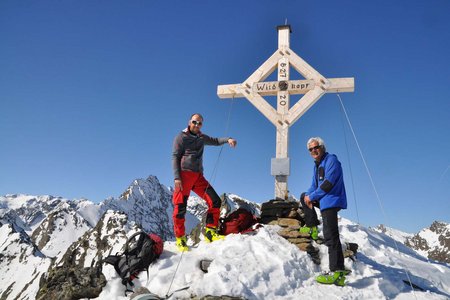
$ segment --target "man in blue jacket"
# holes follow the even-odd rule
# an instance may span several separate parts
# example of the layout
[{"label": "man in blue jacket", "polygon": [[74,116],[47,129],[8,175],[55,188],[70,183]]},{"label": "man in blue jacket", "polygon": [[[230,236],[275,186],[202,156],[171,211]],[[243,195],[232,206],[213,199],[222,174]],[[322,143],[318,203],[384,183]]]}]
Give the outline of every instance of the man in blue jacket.
[{"label": "man in blue jacket", "polygon": [[300,228],[300,232],[310,234],[312,239],[316,240],[318,236],[317,226],[319,222],[315,211],[314,206],[320,208],[323,222],[323,229],[324,241],[328,248],[330,272],[321,275],[316,278],[317,282],[327,284],[335,284],[341,286],[345,286],[345,275],[349,273],[345,269],[342,248],[339,236],[338,221],[338,210],[347,208],[347,203],[342,168],[340,163],[336,155],[326,152],[326,148],[323,140],[319,136],[308,139],[307,148],[315,162],[314,171],[311,185],[307,192],[301,195],[300,200],[305,216],[305,226]]}]

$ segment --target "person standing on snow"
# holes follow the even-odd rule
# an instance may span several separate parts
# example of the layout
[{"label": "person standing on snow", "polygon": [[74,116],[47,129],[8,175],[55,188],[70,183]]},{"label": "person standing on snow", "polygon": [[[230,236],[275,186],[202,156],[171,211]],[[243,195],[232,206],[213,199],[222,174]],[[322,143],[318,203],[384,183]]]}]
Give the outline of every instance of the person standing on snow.
[{"label": "person standing on snow", "polygon": [[302,233],[309,233],[313,240],[318,240],[318,231],[317,226],[319,222],[315,211],[314,206],[320,208],[323,222],[323,229],[324,241],[328,248],[330,272],[319,275],[316,279],[317,282],[327,284],[345,285],[345,276],[349,271],[345,270],[343,253],[339,236],[338,221],[338,210],[347,208],[347,204],[346,193],[343,178],[343,173],[341,165],[336,155],[327,153],[324,141],[319,136],[308,139],[307,148],[315,162],[314,171],[311,185],[307,192],[303,193],[300,198],[305,216],[305,225],[298,230]]},{"label": "person standing on snow", "polygon": [[173,219],[177,248],[182,252],[188,250],[187,242],[185,234],[185,217],[187,205],[187,201],[191,190],[207,202],[208,207],[206,220],[205,237],[210,242],[224,238],[224,236],[218,234],[217,229],[220,212],[221,200],[216,192],[203,175],[203,157],[204,145],[209,145],[218,146],[227,143],[233,148],[238,144],[236,140],[230,137],[213,138],[199,131],[203,124],[203,118],[201,114],[195,113],[191,117],[188,123],[188,127],[178,134],[175,138],[173,144],[172,162],[174,175],[174,185],[173,202],[174,206]]}]

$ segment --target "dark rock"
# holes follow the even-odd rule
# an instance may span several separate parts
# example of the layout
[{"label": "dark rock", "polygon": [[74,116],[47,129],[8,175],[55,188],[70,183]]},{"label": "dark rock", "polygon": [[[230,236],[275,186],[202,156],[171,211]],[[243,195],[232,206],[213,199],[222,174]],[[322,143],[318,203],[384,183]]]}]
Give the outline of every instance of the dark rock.
[{"label": "dark rock", "polygon": [[278,218],[282,218],[286,217],[295,218],[299,217],[300,215],[297,211],[299,207],[299,203],[295,201],[273,200],[269,200],[271,201],[266,202],[261,205],[261,221],[265,224],[264,222],[274,220],[274,217]]},{"label": "dark rock", "polygon": [[43,277],[41,280],[40,290],[35,298],[39,300],[50,299],[69,300],[87,298],[95,298],[99,296],[103,288],[107,283],[104,274],[102,273],[101,264],[99,264],[95,267],[80,268],[74,267],[57,267],[50,270],[47,277]]},{"label": "dark rock", "polygon": [[320,261],[321,262],[319,249],[316,248],[310,244],[309,244],[306,249],[306,251],[311,258],[314,264],[320,265]]},{"label": "dark rock", "polygon": [[288,238],[287,240],[292,243],[295,244],[301,244],[305,243],[309,244],[311,243],[311,239],[309,238]]},{"label": "dark rock", "polygon": [[428,230],[433,234],[435,234],[439,242],[439,245],[430,246],[427,239],[423,238],[419,233],[411,237],[406,239],[405,245],[415,250],[418,250],[426,253],[427,257],[432,260],[444,263],[450,263],[450,226],[446,223],[436,221],[431,224]]}]

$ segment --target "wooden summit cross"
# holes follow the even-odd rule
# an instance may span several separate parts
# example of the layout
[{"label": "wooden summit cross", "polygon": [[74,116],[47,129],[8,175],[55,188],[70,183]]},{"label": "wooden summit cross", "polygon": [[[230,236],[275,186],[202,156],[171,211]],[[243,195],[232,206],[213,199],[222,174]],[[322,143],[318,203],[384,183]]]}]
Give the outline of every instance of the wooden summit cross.
[{"label": "wooden summit cross", "polygon": [[[271,122],[276,126],[276,157],[271,160],[271,175],[275,176],[275,198],[287,199],[288,193],[288,177],[290,173],[290,161],[288,156],[289,128],[313,105],[326,93],[354,92],[354,78],[325,78],[295,53],[290,48],[290,36],[291,30],[290,25],[277,26],[278,34],[278,49],[249,77],[242,84],[219,85],[217,92],[219,98],[226,98],[245,97]],[[306,79],[304,80],[289,80],[290,70],[290,65]],[[262,96],[277,96],[277,109],[273,108]],[[264,80],[278,68],[278,81],[264,82]],[[290,108],[290,95],[304,94],[297,103]]]}]

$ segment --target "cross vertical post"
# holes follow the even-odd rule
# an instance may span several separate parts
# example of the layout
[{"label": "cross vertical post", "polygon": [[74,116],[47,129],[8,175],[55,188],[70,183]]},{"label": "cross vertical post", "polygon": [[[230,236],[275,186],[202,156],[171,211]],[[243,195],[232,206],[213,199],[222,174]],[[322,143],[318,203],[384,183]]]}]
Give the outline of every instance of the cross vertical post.
[{"label": "cross vertical post", "polygon": [[[284,121],[289,112],[290,104],[290,96],[287,90],[287,82],[289,81],[290,75],[289,59],[283,55],[278,61],[278,75],[277,77],[279,89],[277,93],[277,112],[280,118],[276,126],[276,156],[274,160],[272,160],[272,174],[275,178],[275,197],[278,198],[287,199],[288,195],[288,177],[290,174],[290,162],[288,153],[289,139],[289,125]],[[277,27],[278,33],[278,51],[284,51],[290,48],[290,34],[291,30],[289,25]]]}]

